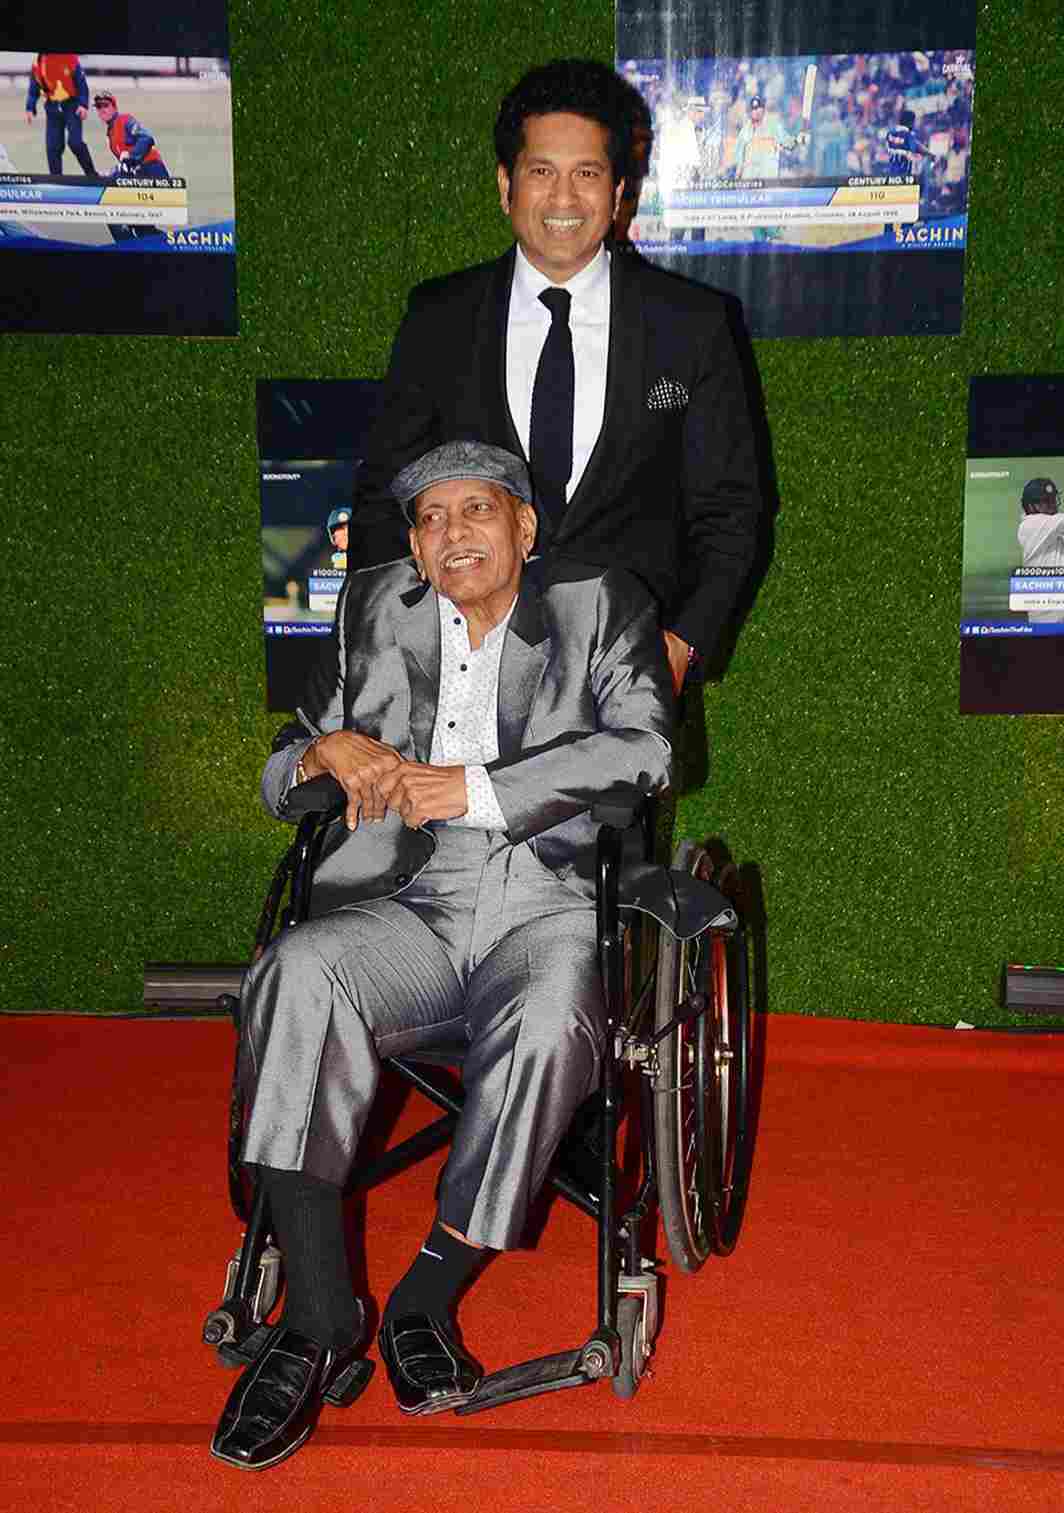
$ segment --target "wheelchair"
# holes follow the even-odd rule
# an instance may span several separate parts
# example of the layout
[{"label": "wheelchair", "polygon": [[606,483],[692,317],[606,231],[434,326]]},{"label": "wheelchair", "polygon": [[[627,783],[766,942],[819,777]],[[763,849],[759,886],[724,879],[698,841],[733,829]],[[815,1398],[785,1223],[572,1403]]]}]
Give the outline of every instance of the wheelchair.
[{"label": "wheelchair", "polygon": [[[486,1374],[474,1398],[454,1411],[467,1415],[525,1397],[609,1379],[617,1397],[633,1397],[647,1371],[657,1332],[662,1277],[653,1254],[658,1209],[672,1260],[682,1272],[696,1272],[711,1255],[728,1256],[740,1234],[751,1174],[756,1120],[751,957],[758,958],[749,881],[720,840],[680,843],[670,868],[654,865],[654,805],[640,794],[608,794],[591,811],[598,826],[596,893],[598,952],[605,993],[607,1032],[600,1088],[578,1112],[554,1162],[548,1183],[596,1224],[597,1320],[590,1336],[579,1346]],[[206,1318],[202,1335],[224,1365],[241,1368],[257,1358],[273,1330],[269,1320],[282,1288],[282,1257],[270,1237],[266,1195],[240,1164],[245,1108],[235,1076],[228,1145],[228,1188],[236,1218],[247,1227],[239,1250],[228,1266],[223,1301]],[[290,795],[290,811],[303,817],[268,889],[256,932],[253,959],[258,959],[274,934],[308,918],[314,869],[327,829],[347,802],[335,780],[325,775],[302,785]],[[345,1192],[371,1187],[446,1145],[462,1106],[462,1088],[455,1072],[464,1049],[458,1045],[387,1057],[382,1064],[435,1105],[441,1116],[378,1157],[355,1165]],[[625,1086],[638,1086],[629,1113],[639,1133],[638,1171],[633,1182],[618,1169],[617,1150]],[[369,1381],[373,1363],[364,1360],[358,1380],[339,1402],[351,1402]],[[222,1001],[239,1029],[239,1000],[227,995]]]}]

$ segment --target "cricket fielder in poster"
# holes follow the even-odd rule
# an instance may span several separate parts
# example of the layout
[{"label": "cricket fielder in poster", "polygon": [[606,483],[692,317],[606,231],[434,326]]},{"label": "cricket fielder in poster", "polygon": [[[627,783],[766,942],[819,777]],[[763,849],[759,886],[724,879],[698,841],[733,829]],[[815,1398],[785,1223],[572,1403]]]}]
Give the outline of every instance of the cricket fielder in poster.
[{"label": "cricket fielder in poster", "polygon": [[46,151],[49,175],[61,175],[64,146],[69,147],[85,175],[95,176],[96,172],[90,152],[83,139],[83,122],[88,114],[88,84],[77,53],[38,53],[32,66],[25,107],[27,125],[36,117],[38,101],[43,97],[46,129]]},{"label": "cricket fielder in poster", "polygon": [[919,177],[921,169],[920,158],[932,159],[933,153],[923,146],[915,131],[915,112],[906,108],[900,112],[898,124],[888,129],[885,135],[885,142],[889,153],[888,172],[891,176],[906,176]]}]

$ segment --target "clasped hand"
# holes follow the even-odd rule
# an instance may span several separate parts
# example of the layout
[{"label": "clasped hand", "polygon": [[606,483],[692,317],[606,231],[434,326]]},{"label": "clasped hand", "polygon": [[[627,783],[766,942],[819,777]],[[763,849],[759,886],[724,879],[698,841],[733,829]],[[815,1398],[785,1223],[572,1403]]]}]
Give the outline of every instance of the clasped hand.
[{"label": "clasped hand", "polygon": [[349,795],[344,822],[354,831],[361,820],[381,821],[389,809],[399,814],[406,826],[416,828],[429,820],[455,819],[465,813],[468,806],[464,766],[441,766],[404,760],[394,748],[363,734],[351,731],[336,731],[319,739],[308,751],[303,762],[308,779],[329,771]]}]

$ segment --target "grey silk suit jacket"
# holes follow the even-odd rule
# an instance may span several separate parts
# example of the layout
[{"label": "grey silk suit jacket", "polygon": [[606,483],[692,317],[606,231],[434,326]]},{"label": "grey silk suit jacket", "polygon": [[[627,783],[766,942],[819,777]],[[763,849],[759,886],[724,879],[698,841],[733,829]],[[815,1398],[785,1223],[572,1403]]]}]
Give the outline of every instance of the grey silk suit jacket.
[{"label": "grey silk suit jacket", "polygon": [[[598,797],[621,783],[651,794],[669,783],[673,699],[656,608],[642,584],[625,572],[552,559],[527,565],[505,639],[499,674],[498,713],[499,758],[487,767],[512,843],[528,841],[541,861],[589,901],[594,900],[595,827],[587,812]],[[311,736],[344,728],[360,731],[394,747],[406,759],[428,762],[436,714],[440,658],[438,602],[409,559],[350,574],[341,593],[332,637],[298,713],[302,735],[271,755],[263,774],[263,800],[272,814],[285,819],[285,799],[296,766]],[[391,814],[348,833],[341,817],[331,824],[315,876],[313,913],[401,893],[436,849],[431,825],[413,830]]]}]

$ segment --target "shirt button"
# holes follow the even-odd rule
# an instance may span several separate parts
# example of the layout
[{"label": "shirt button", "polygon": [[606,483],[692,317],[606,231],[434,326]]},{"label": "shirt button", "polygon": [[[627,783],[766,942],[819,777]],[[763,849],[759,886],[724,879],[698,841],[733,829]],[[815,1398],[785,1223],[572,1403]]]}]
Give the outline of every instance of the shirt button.
[{"label": "shirt button", "polygon": [[398,888],[402,888],[409,884],[411,880],[410,875],[404,873],[400,873],[395,876],[395,884]]},{"label": "shirt button", "polygon": [[452,720],[448,722],[448,728],[451,729],[455,728],[456,721]]},{"label": "shirt button", "polygon": [[453,621],[455,626],[460,626],[462,622],[460,617],[456,616]]},{"label": "shirt button", "polygon": [[460,670],[464,672],[468,670],[467,664],[460,664]]}]

